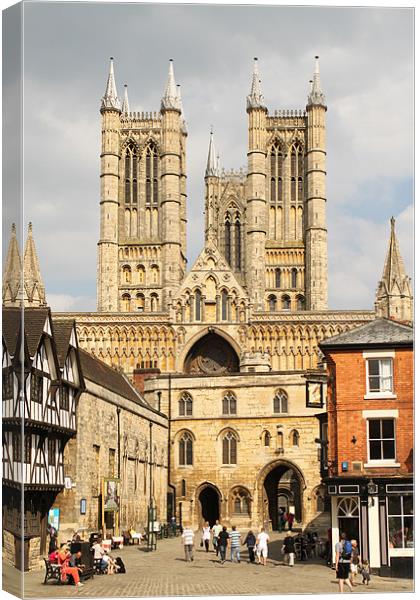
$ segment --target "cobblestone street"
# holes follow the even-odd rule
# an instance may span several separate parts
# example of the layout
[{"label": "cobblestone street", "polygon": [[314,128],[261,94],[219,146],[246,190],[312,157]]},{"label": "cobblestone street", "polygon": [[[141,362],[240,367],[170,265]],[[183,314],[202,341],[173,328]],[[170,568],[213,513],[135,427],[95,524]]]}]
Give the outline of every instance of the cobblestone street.
[{"label": "cobblestone street", "polygon": [[[247,564],[247,551],[244,546],[241,565],[228,562],[221,566],[213,552],[207,554],[200,548],[196,549],[194,562],[187,564],[183,559],[183,551],[180,538],[158,541],[158,552],[148,553],[141,548],[131,546],[112,554],[123,558],[127,571],[124,575],[109,576],[103,575],[87,581],[83,587],[59,586],[51,582],[43,586],[44,571],[32,572],[25,575],[25,597],[74,597],[184,596],[202,595],[208,596],[310,593],[338,593],[338,588],[334,571],[326,567],[323,561],[316,559],[306,562],[297,562],[294,568],[281,565],[281,550],[282,542],[279,534],[272,534],[269,559],[267,567]],[[373,576],[370,587],[358,585],[355,592],[370,593],[409,592],[414,590],[412,580],[382,578]],[[18,571],[4,564],[3,569],[3,587],[17,593],[17,583]]]}]

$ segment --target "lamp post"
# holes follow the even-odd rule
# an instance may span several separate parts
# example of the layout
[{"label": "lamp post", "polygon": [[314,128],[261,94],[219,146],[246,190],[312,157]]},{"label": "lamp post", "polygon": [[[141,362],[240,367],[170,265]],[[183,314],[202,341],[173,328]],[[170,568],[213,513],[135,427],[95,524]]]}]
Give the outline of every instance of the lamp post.
[{"label": "lamp post", "polygon": [[374,497],[372,497],[378,493],[378,487],[376,483],[375,484],[371,478],[369,482],[368,482],[366,487],[369,498],[370,504],[373,508],[374,504],[375,506]]},{"label": "lamp post", "polygon": [[153,470],[152,472],[153,464],[153,438],[152,433],[153,423],[149,421],[149,498],[148,517],[147,540],[147,551],[151,551],[156,550],[157,542],[157,538],[156,533],[154,530],[154,524],[156,520],[156,508],[153,501]]}]

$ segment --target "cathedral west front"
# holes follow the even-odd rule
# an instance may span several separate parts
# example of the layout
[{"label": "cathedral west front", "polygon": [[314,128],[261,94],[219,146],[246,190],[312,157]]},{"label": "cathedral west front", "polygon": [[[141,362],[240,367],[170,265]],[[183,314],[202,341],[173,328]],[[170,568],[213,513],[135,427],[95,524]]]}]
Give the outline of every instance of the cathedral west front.
[{"label": "cathedral west front", "polygon": [[[277,527],[280,508],[294,513],[298,526],[328,527],[329,515],[325,491],[321,485],[319,447],[314,439],[326,437],[325,401],[319,341],[375,319],[375,311],[340,311],[328,309],[327,225],[326,220],[326,99],[321,86],[318,57],[305,107],[267,111],[256,58],[244,110],[244,127],[248,126],[247,170],[225,171],[220,165],[211,133],[205,177],[205,245],[191,268],[187,270],[187,175],[186,168],[187,132],[179,86],[170,60],[168,79],[159,110],[143,113],[130,111],[127,87],[122,102],[118,96],[112,59],[101,107],[100,233],[98,243],[97,312],[75,314],[80,347],[123,372],[144,395],[145,399],[168,417],[168,512],[196,526],[218,518],[228,525]],[[383,283],[381,305],[386,314],[388,289]],[[409,307],[404,299],[405,318],[410,320]],[[87,457],[95,448],[86,448]]]}]

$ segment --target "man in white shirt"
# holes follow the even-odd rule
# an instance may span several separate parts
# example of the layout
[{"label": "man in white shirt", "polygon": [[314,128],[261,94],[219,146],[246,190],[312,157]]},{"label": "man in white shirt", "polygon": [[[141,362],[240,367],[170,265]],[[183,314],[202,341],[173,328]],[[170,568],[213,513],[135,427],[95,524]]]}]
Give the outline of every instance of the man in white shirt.
[{"label": "man in white shirt", "polygon": [[268,552],[268,545],[269,537],[265,530],[262,526],[261,531],[258,535],[256,543],[258,564],[262,564],[266,567]]},{"label": "man in white shirt", "polygon": [[218,520],[216,520],[215,525],[211,528],[213,545],[216,553],[216,556],[218,556],[219,549],[218,548],[218,539],[219,535],[222,530],[222,524],[221,526]]},{"label": "man in white shirt", "polygon": [[194,533],[188,522],[184,524],[183,532],[181,537],[181,541],[184,547],[185,557],[186,562],[190,562],[193,561],[194,536]]}]

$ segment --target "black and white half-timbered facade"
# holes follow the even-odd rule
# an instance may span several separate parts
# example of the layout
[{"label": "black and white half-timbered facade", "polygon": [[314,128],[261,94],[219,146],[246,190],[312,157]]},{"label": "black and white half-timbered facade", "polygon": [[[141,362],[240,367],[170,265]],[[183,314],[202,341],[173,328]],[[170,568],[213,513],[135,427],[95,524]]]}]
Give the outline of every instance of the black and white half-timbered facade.
[{"label": "black and white half-timbered facade", "polygon": [[[58,494],[64,487],[64,450],[68,440],[76,435],[76,404],[84,385],[78,357],[77,340],[74,322],[58,323],[56,334],[49,307],[35,308],[25,308],[24,312],[19,308],[3,308],[3,355],[2,359],[3,405],[3,529],[14,537],[15,565],[24,570],[28,569],[30,560],[45,554],[46,546],[48,512]],[[24,497],[24,534],[22,539],[22,493]]]}]

